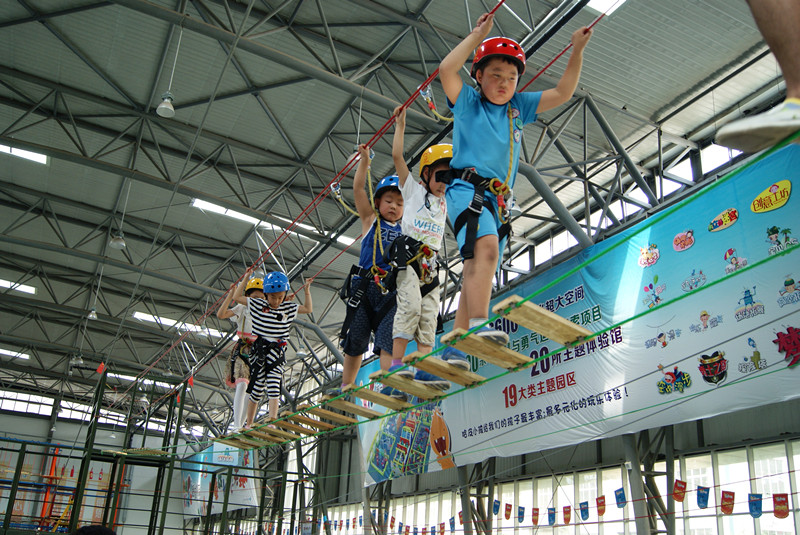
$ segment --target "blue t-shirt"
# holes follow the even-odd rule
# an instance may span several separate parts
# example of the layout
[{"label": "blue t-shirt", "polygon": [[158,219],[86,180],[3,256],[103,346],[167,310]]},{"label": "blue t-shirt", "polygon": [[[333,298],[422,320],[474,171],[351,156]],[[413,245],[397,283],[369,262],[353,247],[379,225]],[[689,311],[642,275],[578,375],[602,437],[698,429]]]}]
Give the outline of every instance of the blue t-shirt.
[{"label": "blue t-shirt", "polygon": [[[464,84],[455,104],[447,102],[454,115],[453,142],[453,157],[450,164],[453,169],[475,168],[476,172],[483,177],[505,179],[509,171],[509,134],[513,129],[514,151],[511,161],[511,173],[508,185],[513,188],[518,166],[521,136],[523,125],[536,121],[541,92],[531,92],[515,93],[508,104],[496,105],[483,98],[475,88]],[[508,114],[509,107],[511,112],[511,125]]]},{"label": "blue t-shirt", "polygon": [[[373,250],[375,243],[375,235],[376,225],[373,223],[366,235],[362,238],[359,262],[360,267],[368,269],[373,266]],[[387,252],[393,240],[401,235],[402,231],[400,222],[394,223],[390,223],[380,218],[381,229],[380,240],[383,245],[383,253]],[[390,269],[388,263],[384,258],[379,245],[375,255],[375,263],[380,267],[386,270]]]}]

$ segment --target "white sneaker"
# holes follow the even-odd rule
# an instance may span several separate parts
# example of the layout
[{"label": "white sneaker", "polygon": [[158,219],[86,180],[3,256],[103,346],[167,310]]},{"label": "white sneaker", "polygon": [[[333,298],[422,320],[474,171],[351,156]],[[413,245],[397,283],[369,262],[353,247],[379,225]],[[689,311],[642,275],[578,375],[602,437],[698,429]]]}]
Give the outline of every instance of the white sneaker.
[{"label": "white sneaker", "polygon": [[[718,132],[716,138],[717,144],[739,150],[748,153],[754,153],[772,147],[800,130],[800,99],[788,99],[783,103],[767,112],[731,122],[723,126]],[[796,138],[794,143],[800,143],[800,139]]]}]

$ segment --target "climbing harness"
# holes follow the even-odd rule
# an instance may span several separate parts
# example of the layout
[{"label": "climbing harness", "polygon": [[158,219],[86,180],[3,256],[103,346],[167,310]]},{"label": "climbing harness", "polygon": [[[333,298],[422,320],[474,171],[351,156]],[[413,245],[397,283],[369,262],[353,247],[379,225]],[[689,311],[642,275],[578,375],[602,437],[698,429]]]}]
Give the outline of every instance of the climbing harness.
[{"label": "climbing harness", "polygon": [[[503,181],[497,178],[488,178],[478,175],[474,168],[462,169],[450,169],[436,173],[436,180],[443,183],[450,184],[452,180],[457,178],[473,185],[473,197],[467,209],[460,213],[456,218],[453,225],[455,234],[457,235],[466,224],[466,233],[464,243],[460,251],[463,259],[469,259],[474,257],[474,248],[477,235],[479,219],[484,207],[491,211],[493,215],[501,224],[498,230],[498,238],[500,242],[510,234],[511,229],[509,212],[504,198],[512,192],[509,183],[513,167],[514,145],[512,111],[510,101],[507,107],[507,115],[509,119],[509,163],[507,175]],[[491,199],[486,196],[487,191],[496,198],[499,213],[495,213]]]},{"label": "climbing harness", "polygon": [[[250,372],[251,379],[257,379],[260,371],[266,377],[276,368],[286,362],[285,351],[287,344],[287,340],[271,341],[259,336],[252,345],[252,349],[250,357],[247,362]],[[267,354],[276,349],[281,350],[281,356],[268,363],[265,361]],[[251,380],[247,388],[246,393],[251,394],[257,380]]]},{"label": "climbing harness", "polygon": [[396,289],[396,282],[400,272],[406,269],[410,266],[415,272],[421,284],[421,293],[423,297],[439,286],[438,273],[438,262],[437,253],[428,246],[420,241],[405,235],[401,235],[393,241],[388,251],[387,258],[392,269],[386,283],[391,289]]}]

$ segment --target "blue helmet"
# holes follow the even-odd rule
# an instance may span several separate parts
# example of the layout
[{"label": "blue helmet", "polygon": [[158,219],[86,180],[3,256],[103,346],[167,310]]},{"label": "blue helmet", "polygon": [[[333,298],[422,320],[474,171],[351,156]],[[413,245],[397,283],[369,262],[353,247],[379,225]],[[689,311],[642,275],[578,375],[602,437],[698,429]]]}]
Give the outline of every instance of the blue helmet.
[{"label": "blue helmet", "polygon": [[267,274],[263,281],[263,289],[264,293],[270,293],[289,292],[289,281],[287,276],[282,272],[275,271],[277,272],[271,272]]},{"label": "blue helmet", "polygon": [[379,181],[374,192],[374,199],[377,201],[385,192],[394,190],[399,192],[400,190],[399,177],[396,175],[391,175],[383,178]]}]

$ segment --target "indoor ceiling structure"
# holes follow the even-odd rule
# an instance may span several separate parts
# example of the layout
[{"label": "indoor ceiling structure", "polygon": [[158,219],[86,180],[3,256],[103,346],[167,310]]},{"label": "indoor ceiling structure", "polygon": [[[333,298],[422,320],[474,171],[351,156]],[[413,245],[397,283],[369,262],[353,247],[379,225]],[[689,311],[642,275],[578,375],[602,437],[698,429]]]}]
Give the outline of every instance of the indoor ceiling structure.
[{"label": "indoor ceiling structure", "polygon": [[[88,403],[97,380],[96,367],[104,362],[113,373],[105,406],[124,412],[137,378],[176,384],[194,376],[187,422],[219,434],[230,425],[231,396],[222,379],[233,324],[213,315],[226,290],[260,257],[266,270],[285,269],[297,290],[311,276],[315,314],[298,322],[291,338],[285,393],[291,401],[335,385],[339,361],[338,331],[345,311],[337,290],[357,257],[359,225],[347,207],[352,206],[352,173],[342,173],[355,148],[384,128],[394,107],[408,99],[436,70],[441,59],[471,30],[477,17],[495,4],[480,0],[6,0],[0,6],[0,314],[0,389]],[[536,247],[567,229],[577,251],[640,219],[709,178],[699,156],[723,122],[781,101],[784,90],[780,71],[757,30],[744,0],[617,0],[597,9],[615,11],[603,17],[584,0],[506,0],[497,10],[493,33],[517,38],[530,56],[520,84],[530,91],[551,88],[563,70],[569,52],[542,71],[568,44],[573,30],[595,23],[577,95],[568,105],[544,114],[524,131],[524,158],[514,196],[522,212],[514,221],[511,255],[529,262],[520,271],[532,271]],[[449,123],[436,118],[421,97],[409,107],[405,152],[412,163],[429,143],[449,137]],[[390,128],[374,141],[373,180],[392,173]],[[447,294],[458,291],[460,267],[452,239],[447,239]],[[439,81],[429,84],[438,112],[449,115]],[[688,178],[670,170],[688,157],[692,172]],[[342,202],[338,201],[330,184],[340,182]]]}]

